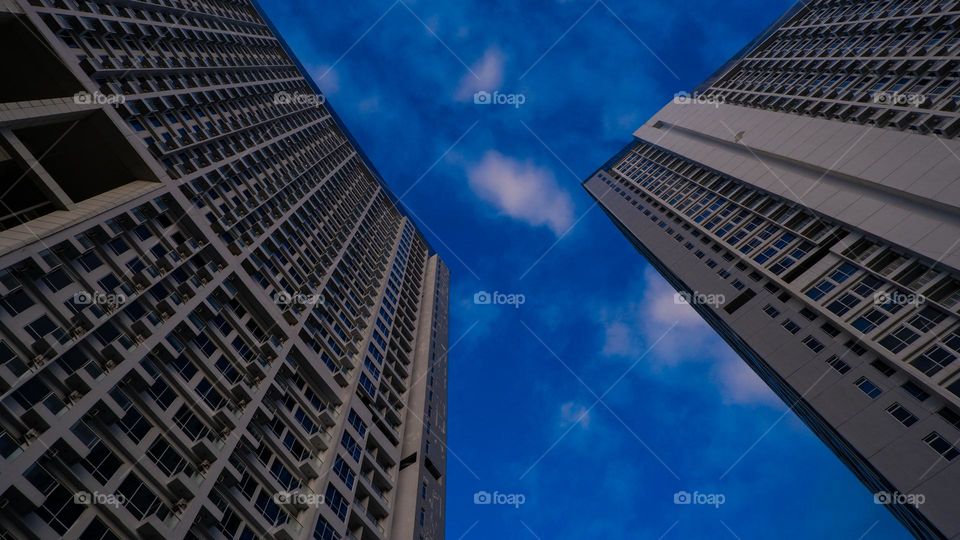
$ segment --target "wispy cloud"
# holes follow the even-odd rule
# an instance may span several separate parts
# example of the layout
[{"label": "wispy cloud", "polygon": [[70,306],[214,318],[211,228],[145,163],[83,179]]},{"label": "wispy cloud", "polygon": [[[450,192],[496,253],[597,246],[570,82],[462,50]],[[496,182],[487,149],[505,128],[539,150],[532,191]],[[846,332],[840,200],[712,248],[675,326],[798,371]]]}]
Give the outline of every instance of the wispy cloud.
[{"label": "wispy cloud", "polygon": [[565,426],[576,423],[582,428],[589,428],[591,420],[590,411],[585,405],[573,402],[567,402],[562,405],[560,411],[562,424]]},{"label": "wispy cloud", "polygon": [[720,355],[715,366],[714,377],[724,389],[723,398],[725,403],[736,404],[762,404],[777,407],[783,407],[783,403],[752,369],[733,352],[729,351]]},{"label": "wispy cloud", "polygon": [[[675,302],[675,290],[651,267],[647,267],[640,280],[629,287],[627,297],[635,299],[622,306],[616,307],[605,314],[603,355],[614,357],[634,358],[643,353],[648,344],[662,336],[662,340],[649,356],[651,370],[663,370],[684,363],[700,362],[712,364],[711,379],[719,386],[724,402],[732,404],[756,404],[782,406],[781,402],[757,375],[724,343],[689,304]],[[664,332],[675,324],[674,330],[664,336]]]},{"label": "wispy cloud", "polygon": [[536,165],[530,161],[521,161],[492,150],[486,153],[481,160],[467,167],[467,177],[472,191],[481,199],[493,205],[506,215],[534,226],[547,226],[558,236],[564,233],[573,222],[573,204],[568,194],[559,187],[552,173],[547,169]]},{"label": "wispy cloud", "polygon": [[310,75],[324,93],[331,95],[336,94],[340,89],[340,76],[337,70],[328,65],[311,66],[308,71]]},{"label": "wispy cloud", "polygon": [[498,47],[490,47],[484,52],[483,57],[471,66],[472,73],[468,72],[461,79],[454,98],[459,101],[471,101],[475,93],[482,90],[491,92],[500,88],[503,81],[505,57]]}]

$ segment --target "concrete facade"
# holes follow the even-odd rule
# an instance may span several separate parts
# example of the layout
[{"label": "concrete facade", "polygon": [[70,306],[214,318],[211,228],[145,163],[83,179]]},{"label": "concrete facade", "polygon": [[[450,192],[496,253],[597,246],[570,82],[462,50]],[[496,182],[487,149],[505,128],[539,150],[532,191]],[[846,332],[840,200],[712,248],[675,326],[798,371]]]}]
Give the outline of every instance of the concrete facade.
[{"label": "concrete facade", "polygon": [[914,535],[924,538],[960,538],[960,515],[955,511],[960,492],[960,289],[960,145],[955,138],[960,88],[960,6],[957,2],[815,1],[800,4],[690,96],[680,95],[634,133],[634,140],[583,184],[624,234],[678,290],[692,295],[723,295],[723,304],[692,303],[695,309],[883,502],[884,494],[923,495],[921,506],[894,500],[888,507]]},{"label": "concrete facade", "polygon": [[253,2],[99,2],[5,0],[0,5],[0,38],[4,78],[17,83],[0,89],[0,538],[136,538],[443,539],[444,533],[448,272],[259,8]]}]

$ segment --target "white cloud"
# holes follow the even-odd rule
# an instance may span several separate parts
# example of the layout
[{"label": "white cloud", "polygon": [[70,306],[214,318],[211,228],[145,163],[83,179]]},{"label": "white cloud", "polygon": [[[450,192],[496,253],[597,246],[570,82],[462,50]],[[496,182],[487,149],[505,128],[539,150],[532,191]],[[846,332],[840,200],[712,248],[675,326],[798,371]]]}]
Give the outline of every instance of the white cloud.
[{"label": "white cloud", "polygon": [[732,352],[725,354],[718,360],[714,374],[716,379],[721,385],[724,390],[724,402],[732,404],[762,404],[783,407],[783,403],[752,369],[740,358]]},{"label": "white cloud", "polygon": [[471,66],[472,72],[466,72],[461,79],[454,98],[459,101],[472,101],[474,94],[480,90],[491,92],[499,88],[502,83],[505,59],[503,54],[497,47],[490,47],[484,52],[483,57]]},{"label": "white cloud", "polygon": [[603,124],[603,133],[605,138],[617,140],[618,139],[629,139],[632,133],[644,124],[644,120],[637,111],[617,111],[605,110],[602,118]]},{"label": "white cloud", "polygon": [[616,356],[636,358],[643,354],[652,344],[657,343],[656,347],[648,353],[647,363],[656,368],[673,365],[708,354],[712,346],[713,332],[692,307],[686,304],[679,304],[674,301],[675,290],[651,267],[647,268],[640,281],[629,288],[626,297],[630,299],[627,305],[617,309],[616,313],[606,315],[604,353],[609,356]]},{"label": "white cloud", "polygon": [[[688,304],[674,302],[675,290],[651,267],[647,267],[639,282],[628,287],[626,297],[633,299],[625,305],[603,314],[605,338],[602,354],[611,357],[619,357],[632,361],[647,352],[644,362],[648,369],[660,372],[683,363],[704,363],[712,366],[709,376],[719,386],[724,404],[754,404],[782,406],[781,401],[743,361]],[[647,353],[648,348],[656,342],[656,346]]]},{"label": "white cloud", "polygon": [[359,110],[364,113],[369,113],[376,112],[380,110],[380,100],[379,96],[374,96],[361,100],[357,105]]},{"label": "white cloud", "polygon": [[573,222],[573,204],[568,194],[560,189],[551,172],[528,161],[521,162],[492,150],[486,153],[480,161],[469,166],[466,171],[470,187],[479,198],[494,205],[504,214],[534,226],[547,226],[558,236],[564,233]]},{"label": "white cloud", "polygon": [[605,325],[605,339],[602,353],[607,356],[628,356],[634,351],[633,340],[633,331],[628,325],[618,321],[614,321]]},{"label": "white cloud", "polygon": [[568,426],[575,423],[584,428],[588,428],[591,420],[590,411],[582,405],[572,402],[567,402],[561,406],[560,412],[563,425]]},{"label": "white cloud", "polygon": [[340,78],[339,74],[332,66],[326,65],[318,65],[310,68],[309,72],[311,76],[324,93],[330,95],[336,94],[340,88]]}]

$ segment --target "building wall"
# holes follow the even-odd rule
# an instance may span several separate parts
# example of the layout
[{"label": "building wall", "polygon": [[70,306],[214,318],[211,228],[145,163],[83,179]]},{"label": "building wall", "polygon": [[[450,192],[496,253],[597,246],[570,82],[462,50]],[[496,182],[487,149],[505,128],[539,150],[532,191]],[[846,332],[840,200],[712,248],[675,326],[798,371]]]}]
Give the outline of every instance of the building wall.
[{"label": "building wall", "polygon": [[[724,298],[722,304],[693,304],[748,363],[854,471],[874,492],[926,493],[927,501],[919,510],[906,506],[892,508],[911,529],[927,534],[940,529],[947,538],[960,534],[960,526],[951,509],[953,497],[933,494],[950,493],[958,472],[951,449],[946,460],[924,439],[939,433],[952,449],[960,436],[956,374],[960,332],[956,272],[943,266],[928,267],[925,260],[901,248],[880,242],[732,177],[725,176],[649,142],[640,140],[584,184],[625,234],[681,292]],[[895,354],[885,337],[903,327],[917,331],[917,339]],[[891,305],[884,300],[917,292],[928,296],[924,304]],[[860,318],[876,310],[881,321],[871,329]],[[834,287],[821,296],[818,292],[832,275]],[[925,277],[905,283],[900,278],[906,275]],[[942,367],[927,360],[934,355],[946,365]],[[892,413],[910,413],[903,422]],[[843,305],[834,303],[847,295],[853,295]]]},{"label": "building wall", "polygon": [[689,96],[680,95],[634,133],[635,140],[583,184],[630,241],[678,290],[690,295],[720,295],[724,303],[693,303],[700,314],[874,493],[895,492],[925,496],[923,505],[893,504],[888,507],[918,537],[960,538],[960,520],[954,510],[960,467],[960,253],[960,144],[953,138],[960,127],[960,34],[958,4],[954,0],[917,2],[820,0],[797,5]]},{"label": "building wall", "polygon": [[[16,61],[4,63],[8,76],[28,79],[39,96],[5,96],[0,111],[3,178],[38,188],[27,194],[48,199],[25,214],[5,197],[0,240],[0,532],[12,538],[358,538],[415,538],[412,532],[394,529],[411,496],[430,519],[427,537],[443,538],[443,451],[432,453],[439,480],[424,467],[400,469],[409,439],[429,430],[407,410],[425,408],[412,389],[430,356],[433,384],[445,390],[447,271],[254,3],[78,4],[58,1],[5,3],[0,12],[0,32],[29,28],[19,45],[42,60],[46,74]],[[435,484],[431,504],[424,504],[398,485],[410,473]],[[445,434],[445,393],[441,389],[427,424],[434,433]],[[122,103],[92,104],[74,98],[70,91],[122,97]],[[105,169],[104,157],[113,156],[122,166]]]}]

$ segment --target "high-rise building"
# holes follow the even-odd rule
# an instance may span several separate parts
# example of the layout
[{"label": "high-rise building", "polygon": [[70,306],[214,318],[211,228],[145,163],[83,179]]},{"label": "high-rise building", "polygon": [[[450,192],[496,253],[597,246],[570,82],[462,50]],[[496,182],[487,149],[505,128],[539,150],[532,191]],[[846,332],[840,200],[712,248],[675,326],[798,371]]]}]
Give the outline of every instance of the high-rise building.
[{"label": "high-rise building", "polygon": [[803,0],[692,94],[681,93],[634,133],[634,140],[583,184],[629,240],[800,417],[915,535],[926,538],[960,538],[960,361],[960,140],[955,138],[960,126],[960,3],[953,0],[898,1]]},{"label": "high-rise building", "polygon": [[444,523],[447,310],[450,275],[254,1],[164,0],[153,2],[61,0],[5,0],[0,3],[0,319],[0,538],[128,539],[137,538],[442,539]]}]

